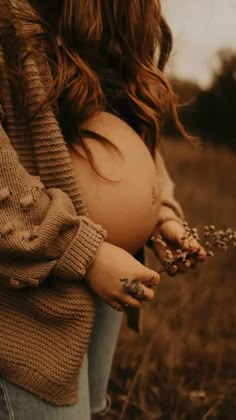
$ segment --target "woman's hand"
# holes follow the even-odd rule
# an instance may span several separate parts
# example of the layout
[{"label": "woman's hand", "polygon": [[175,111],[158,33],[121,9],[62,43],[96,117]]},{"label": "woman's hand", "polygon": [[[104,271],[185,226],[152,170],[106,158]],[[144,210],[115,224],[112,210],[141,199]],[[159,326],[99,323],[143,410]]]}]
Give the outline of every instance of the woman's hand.
[{"label": "woman's hand", "polygon": [[[159,274],[148,268],[143,265],[130,254],[121,248],[118,247],[107,242],[103,242],[103,244],[99,247],[97,255],[94,261],[87,271],[85,279],[92,291],[103,299],[111,306],[115,309],[119,303],[121,306],[130,302],[132,296],[125,291],[122,286],[123,284],[120,279],[128,278],[130,280],[135,278],[141,281],[146,301],[154,299],[154,292],[150,286],[158,285],[160,278]],[[141,304],[140,300],[134,298],[130,306],[139,308]],[[148,282],[152,279],[151,284]]]},{"label": "woman's hand", "polygon": [[[194,254],[190,259],[191,264],[191,268],[194,268],[199,261],[204,261],[206,257],[206,253],[204,249],[197,240],[192,237],[192,236],[185,240],[182,238],[186,236],[185,229],[183,225],[176,221],[173,220],[164,222],[154,231],[153,236],[161,235],[166,243],[168,248],[172,253],[174,257],[176,254],[176,250],[180,249],[188,253]],[[166,257],[166,249],[161,246],[157,243],[153,242],[152,248],[156,256],[163,262]]]}]

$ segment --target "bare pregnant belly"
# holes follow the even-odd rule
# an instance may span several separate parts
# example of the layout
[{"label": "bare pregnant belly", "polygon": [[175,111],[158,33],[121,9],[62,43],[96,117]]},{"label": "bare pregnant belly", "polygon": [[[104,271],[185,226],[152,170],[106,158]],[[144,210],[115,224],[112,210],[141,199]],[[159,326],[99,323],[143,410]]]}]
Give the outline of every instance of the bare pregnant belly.
[{"label": "bare pregnant belly", "polygon": [[[75,152],[69,149],[75,175],[78,180],[90,217],[93,221],[100,224],[107,230],[108,236],[107,241],[123,248],[133,254],[143,246],[151,234],[156,224],[160,203],[158,182],[154,162],[148,149],[141,139],[129,125],[119,118],[103,111],[96,117],[89,120],[84,127],[102,135],[111,141],[120,149],[124,158],[120,157],[113,149],[103,143],[91,138],[86,137],[85,140],[93,155],[98,168],[104,177],[118,182],[107,181],[98,176],[92,169],[88,160],[81,157]],[[75,147],[85,158],[85,154],[78,143],[74,143]]]}]

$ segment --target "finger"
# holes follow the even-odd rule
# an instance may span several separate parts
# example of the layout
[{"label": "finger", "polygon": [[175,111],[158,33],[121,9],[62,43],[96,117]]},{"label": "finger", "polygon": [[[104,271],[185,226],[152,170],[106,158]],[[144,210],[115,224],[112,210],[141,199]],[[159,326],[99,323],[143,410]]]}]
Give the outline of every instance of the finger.
[{"label": "finger", "polygon": [[142,281],[142,282],[145,286],[149,288],[155,286],[157,286],[160,282],[160,277],[159,273],[156,273],[156,272],[152,270],[151,272],[151,276]]},{"label": "finger", "polygon": [[193,252],[191,253],[195,253],[194,259],[201,261],[205,259],[207,255],[205,250],[204,249],[196,239],[192,237],[191,237],[186,241],[184,241],[183,246],[182,245],[183,250]]},{"label": "finger", "polygon": [[201,245],[198,251],[198,253],[196,257],[197,261],[204,261],[206,259],[207,255],[206,251],[205,250]]},{"label": "finger", "polygon": [[122,303],[124,306],[124,308],[126,308],[130,306],[132,307],[139,308],[140,308],[141,304],[141,302],[133,296],[127,294],[122,297]]},{"label": "finger", "polygon": [[154,297],[154,291],[152,288],[148,287],[147,287],[138,280],[133,290],[127,291],[129,290],[121,290],[120,294],[118,298],[119,299],[123,302],[124,302],[124,296],[135,297],[135,298],[140,301],[143,300],[151,301]]},{"label": "finger", "polygon": [[123,311],[128,307],[140,308],[141,304],[141,303],[139,300],[132,296],[127,294],[124,294],[117,298],[117,300],[112,304],[117,306],[117,304],[118,302],[123,309]]},{"label": "finger", "polygon": [[[145,300],[149,301],[153,299],[155,295],[154,291],[153,289],[148,287],[143,284],[141,287],[142,287],[143,293],[143,297],[141,294],[140,300]],[[137,298],[139,299],[138,295]]]},{"label": "finger", "polygon": [[164,261],[164,260],[166,257],[166,248],[165,248],[162,246],[156,243],[154,243],[153,246],[153,251],[155,255],[160,261]]},{"label": "finger", "polygon": [[157,272],[156,271],[147,269],[140,275],[138,277],[141,283],[145,285],[152,286],[156,286],[159,284],[160,280],[160,274]]},{"label": "finger", "polygon": [[[189,252],[192,256],[192,261],[199,262],[201,262],[205,260],[207,255],[206,252],[202,246],[193,238],[192,240],[188,242],[182,243],[181,249],[184,251]],[[173,260],[176,255],[176,248],[172,247],[173,246],[168,245],[168,248],[165,248],[156,243],[153,245],[153,249],[154,253],[158,259],[163,263],[166,258],[166,251],[167,249],[171,251],[173,255]]]},{"label": "finger", "polygon": [[121,302],[113,301],[111,302],[107,302],[109,306],[110,306],[115,310],[119,312],[124,312],[124,308]]},{"label": "finger", "polygon": [[205,260],[207,255],[205,249],[201,247],[200,247],[195,251],[193,250],[187,254],[187,258],[192,262],[196,262],[195,263],[199,262],[203,262]]}]

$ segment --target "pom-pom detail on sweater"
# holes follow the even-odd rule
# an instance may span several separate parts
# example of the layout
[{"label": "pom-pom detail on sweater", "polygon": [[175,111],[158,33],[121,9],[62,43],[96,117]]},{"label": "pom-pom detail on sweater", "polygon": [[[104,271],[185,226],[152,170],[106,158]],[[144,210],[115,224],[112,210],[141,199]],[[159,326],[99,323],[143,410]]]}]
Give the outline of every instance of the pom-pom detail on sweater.
[{"label": "pom-pom detail on sweater", "polygon": [[30,194],[20,199],[20,204],[23,209],[27,209],[31,206],[33,205],[34,201],[32,194]]},{"label": "pom-pom detail on sweater", "polygon": [[10,195],[10,191],[8,187],[3,187],[5,188],[0,189],[0,203],[10,197],[11,193]]},{"label": "pom-pom detail on sweater", "polygon": [[14,227],[12,223],[10,222],[7,223],[3,226],[0,228],[0,237],[2,238],[6,236],[14,231]]},{"label": "pom-pom detail on sweater", "polygon": [[21,238],[24,240],[29,240],[29,241],[34,239],[38,237],[37,228],[35,230],[34,227],[32,231],[26,230],[21,232]]}]

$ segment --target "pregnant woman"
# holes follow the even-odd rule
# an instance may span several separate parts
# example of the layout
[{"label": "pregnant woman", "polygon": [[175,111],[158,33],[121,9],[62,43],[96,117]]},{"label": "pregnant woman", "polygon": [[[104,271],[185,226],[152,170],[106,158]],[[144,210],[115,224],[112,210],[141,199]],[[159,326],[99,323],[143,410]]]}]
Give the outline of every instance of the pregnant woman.
[{"label": "pregnant woman", "polygon": [[[172,93],[163,73],[171,48],[171,33],[161,14],[159,1],[131,0],[127,2],[122,0],[1,0],[0,5],[0,306],[0,420],[89,420],[93,412],[104,416],[108,411],[111,403],[106,391],[115,347],[123,312],[139,311],[143,301],[153,299],[159,275],[145,266],[143,250],[152,235],[162,233],[172,248],[179,247],[184,230],[182,224],[183,216],[181,208],[173,196],[173,184],[168,175],[158,149],[163,121],[168,109],[178,129],[185,134],[178,119]],[[156,49],[159,53],[158,63],[153,63]],[[193,263],[205,256],[201,250]],[[159,249],[153,244],[153,251],[159,256]],[[200,247],[193,239],[191,246]]]}]

